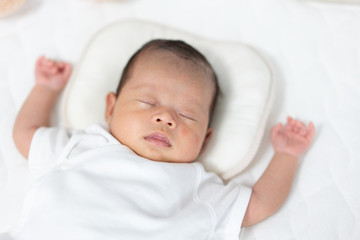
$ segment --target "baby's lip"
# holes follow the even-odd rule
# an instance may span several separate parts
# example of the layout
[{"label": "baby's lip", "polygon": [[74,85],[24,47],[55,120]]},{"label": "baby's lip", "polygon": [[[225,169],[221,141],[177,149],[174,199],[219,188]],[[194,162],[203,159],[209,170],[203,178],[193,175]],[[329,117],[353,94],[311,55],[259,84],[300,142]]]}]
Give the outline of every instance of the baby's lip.
[{"label": "baby's lip", "polygon": [[170,142],[168,138],[164,133],[156,132],[144,137],[144,138],[146,141],[156,146],[163,147],[171,147],[171,146]]}]

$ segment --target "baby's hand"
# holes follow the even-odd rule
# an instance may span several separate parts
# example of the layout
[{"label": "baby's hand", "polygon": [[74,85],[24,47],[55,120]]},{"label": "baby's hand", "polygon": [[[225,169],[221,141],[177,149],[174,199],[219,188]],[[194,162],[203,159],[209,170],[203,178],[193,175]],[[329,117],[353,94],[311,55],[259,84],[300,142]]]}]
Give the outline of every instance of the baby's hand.
[{"label": "baby's hand", "polygon": [[314,136],[315,130],[314,126],[312,122],[310,122],[307,129],[305,124],[300,121],[292,119],[291,117],[288,117],[286,125],[285,124],[284,130],[281,123],[274,126],[271,131],[271,139],[275,152],[281,152],[286,153],[298,158],[307,150],[310,145],[312,141]]},{"label": "baby's hand", "polygon": [[69,63],[62,62],[58,62],[48,59],[47,60],[44,56],[40,56],[37,61],[35,69],[36,83],[47,87],[52,90],[59,92],[64,88],[70,76],[72,69]]}]

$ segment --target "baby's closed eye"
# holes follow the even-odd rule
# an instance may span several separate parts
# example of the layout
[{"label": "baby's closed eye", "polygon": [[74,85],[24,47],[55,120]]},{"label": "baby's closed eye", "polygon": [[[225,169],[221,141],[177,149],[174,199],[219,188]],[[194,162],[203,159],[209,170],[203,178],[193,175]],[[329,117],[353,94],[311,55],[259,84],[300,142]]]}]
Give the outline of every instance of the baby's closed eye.
[{"label": "baby's closed eye", "polygon": [[145,105],[150,106],[156,106],[156,103],[154,101],[141,99],[136,99],[137,101]]},{"label": "baby's closed eye", "polygon": [[[135,100],[140,103],[143,107],[150,108],[158,106],[158,104],[154,100],[138,98],[138,99]],[[178,114],[181,117],[187,120],[194,122],[198,122],[197,118],[193,115],[196,115],[192,113],[188,113],[183,111],[179,111]]]},{"label": "baby's closed eye", "polygon": [[192,121],[197,122],[197,121],[192,115],[180,113],[179,115],[184,118]]}]

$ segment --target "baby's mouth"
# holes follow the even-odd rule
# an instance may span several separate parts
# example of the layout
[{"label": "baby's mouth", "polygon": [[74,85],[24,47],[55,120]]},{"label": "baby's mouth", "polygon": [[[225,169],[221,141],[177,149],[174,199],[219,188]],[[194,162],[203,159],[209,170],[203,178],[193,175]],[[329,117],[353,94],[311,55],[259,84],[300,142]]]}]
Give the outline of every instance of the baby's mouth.
[{"label": "baby's mouth", "polygon": [[156,146],[163,147],[171,147],[171,146],[170,142],[168,138],[165,134],[158,132],[154,133],[153,133],[143,138],[146,140],[146,141]]}]

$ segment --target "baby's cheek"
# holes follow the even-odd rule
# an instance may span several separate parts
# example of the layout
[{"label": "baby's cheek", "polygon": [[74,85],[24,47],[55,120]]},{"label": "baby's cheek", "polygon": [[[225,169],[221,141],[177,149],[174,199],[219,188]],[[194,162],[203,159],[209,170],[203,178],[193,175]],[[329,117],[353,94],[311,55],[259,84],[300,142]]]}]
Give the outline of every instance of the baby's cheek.
[{"label": "baby's cheek", "polygon": [[202,140],[198,133],[195,131],[188,129],[181,129],[180,133],[181,137],[181,140],[186,142],[189,147],[193,148],[193,150],[196,150],[202,144]]}]

